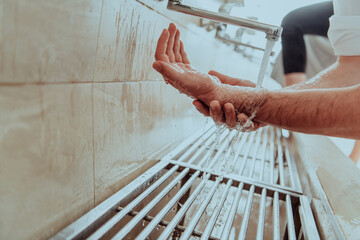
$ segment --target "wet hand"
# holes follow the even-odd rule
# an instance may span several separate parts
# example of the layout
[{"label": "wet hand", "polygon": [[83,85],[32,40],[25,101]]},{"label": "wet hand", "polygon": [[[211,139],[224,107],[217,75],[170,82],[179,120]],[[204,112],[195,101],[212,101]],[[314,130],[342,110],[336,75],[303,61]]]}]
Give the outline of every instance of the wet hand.
[{"label": "wet hand", "polygon": [[[197,110],[205,116],[212,117],[216,123],[221,123],[225,124],[232,129],[236,128],[243,131],[252,131],[256,130],[261,127],[265,126],[265,124],[250,120],[247,120],[250,118],[244,113],[240,113],[236,114],[236,111],[234,105],[230,103],[225,103],[222,107],[218,101],[214,100],[210,102],[210,107],[207,106],[200,101],[196,99],[193,103]],[[212,70],[208,74],[218,77],[221,83],[235,86],[250,87],[254,87],[256,86],[253,82],[230,77],[217,72]]]},{"label": "wet hand", "polygon": [[183,43],[180,40],[180,31],[176,28],[175,24],[171,23],[168,29],[164,29],[158,41],[155,57],[156,61],[153,65],[154,69],[163,75],[165,81],[170,84],[181,92],[186,94],[191,97],[202,100],[208,103],[214,96],[219,83],[220,83],[217,77],[202,73],[198,71],[191,65],[184,49]]}]

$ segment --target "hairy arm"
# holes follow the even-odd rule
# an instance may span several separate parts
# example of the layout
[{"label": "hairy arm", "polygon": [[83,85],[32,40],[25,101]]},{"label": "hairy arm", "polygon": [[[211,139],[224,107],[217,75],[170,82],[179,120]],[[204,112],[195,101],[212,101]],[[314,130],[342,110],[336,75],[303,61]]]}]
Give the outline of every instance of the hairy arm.
[{"label": "hairy arm", "polygon": [[340,56],[337,62],[328,68],[321,72],[311,79],[305,82],[293,85],[285,88],[291,90],[318,89],[338,88],[343,87],[347,87],[355,85],[360,84],[360,68],[359,70],[360,62],[360,56]]},{"label": "hairy arm", "polygon": [[360,139],[360,109],[357,104],[360,98],[360,85],[351,87],[331,89],[307,90],[292,91],[288,90],[267,93],[265,102],[260,107],[255,118],[258,121],[279,126],[291,130],[306,133]]}]

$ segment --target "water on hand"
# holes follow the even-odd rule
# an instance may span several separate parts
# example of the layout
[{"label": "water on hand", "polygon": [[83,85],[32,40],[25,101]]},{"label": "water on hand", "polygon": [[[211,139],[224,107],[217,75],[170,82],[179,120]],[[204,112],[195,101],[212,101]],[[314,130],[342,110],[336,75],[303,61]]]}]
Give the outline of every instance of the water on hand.
[{"label": "water on hand", "polygon": [[272,50],[275,44],[275,40],[271,39],[267,39],[266,45],[260,68],[257,81],[256,88],[260,88],[262,85],[265,75],[269,60]]}]

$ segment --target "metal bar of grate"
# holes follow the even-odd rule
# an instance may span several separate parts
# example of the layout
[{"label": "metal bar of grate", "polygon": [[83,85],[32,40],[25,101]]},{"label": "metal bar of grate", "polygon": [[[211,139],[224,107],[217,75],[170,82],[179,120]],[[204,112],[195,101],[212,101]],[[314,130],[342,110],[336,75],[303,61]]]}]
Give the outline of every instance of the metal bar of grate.
[{"label": "metal bar of grate", "polygon": [[262,240],[264,236],[264,226],[266,207],[266,190],[265,187],[262,191],[261,196],[260,208],[258,222],[257,234],[256,239],[258,240]]},{"label": "metal bar of grate", "polygon": [[263,139],[263,146],[262,153],[261,166],[260,170],[259,179],[261,181],[263,181],[265,165],[266,153],[268,141],[268,133],[270,130],[270,128],[269,128],[265,130],[265,135]]},{"label": "metal bar of grate", "polygon": [[276,134],[277,132],[277,138],[276,136],[277,142],[277,154],[278,154],[277,158],[279,163],[279,167],[280,183],[281,186],[285,186],[284,168],[283,155],[283,151],[281,141],[281,133],[280,129],[277,129]]},{"label": "metal bar of grate", "polygon": [[252,206],[251,208],[253,201],[254,192],[255,188],[253,184],[250,188],[250,192],[249,192],[247,201],[245,211],[242,222],[238,239],[245,239],[246,235],[246,233],[249,221],[250,213],[252,209]]},{"label": "metal bar of grate", "polygon": [[191,186],[198,176],[200,175],[200,171],[197,171],[196,173],[192,175],[192,176],[180,190],[180,191],[176,193],[176,194],[169,203],[165,205],[165,206],[156,216],[144,230],[137,236],[136,240],[145,239],[153,230],[161,220],[168,212],[171,208],[185,193]]},{"label": "metal bar of grate", "polygon": [[273,239],[280,239],[280,220],[279,199],[279,195],[277,191],[274,193],[273,204]]},{"label": "metal bar of grate", "polygon": [[223,230],[221,237],[222,240],[228,239],[234,220],[238,207],[243,189],[244,185],[241,181],[237,189],[236,195],[233,202],[232,201],[231,209],[230,213],[227,219],[225,227]]},{"label": "metal bar of grate", "polygon": [[207,174],[203,179],[201,183],[198,185],[193,193],[188,199],[177,214],[175,216],[164,231],[162,233],[159,237],[158,239],[160,240],[164,239],[163,240],[167,239],[172,232],[174,228],[180,221],[183,217],[190,206],[198,195],[205,185],[210,175]]},{"label": "metal bar of grate", "polygon": [[89,239],[93,239],[93,240],[101,238],[122,219],[134,208],[142,201],[152,192],[157,188],[175,172],[180,167],[177,165],[175,166],[174,166],[165,174],[135,199],[129,204],[120,212],[113,217],[101,227],[90,236]]},{"label": "metal bar of grate", "polygon": [[292,208],[290,197],[288,194],[286,197],[286,208],[287,224],[288,236],[290,240],[296,240],[296,238],[294,222]]},{"label": "metal bar of grate", "polygon": [[[266,234],[267,228],[272,228],[273,238],[278,239],[285,238],[284,233],[290,239],[295,239],[299,234],[299,228],[303,233],[305,239],[315,239],[311,235],[318,236],[317,230],[309,202],[302,194],[299,184],[296,169],[287,144],[280,131],[271,127],[265,127],[257,132],[243,133],[215,127],[206,129],[189,138],[160,160],[161,161],[123,189],[111,197],[92,211],[58,234],[53,239],[97,239],[101,238],[122,239],[129,238],[138,240],[147,238],[154,239],[168,239],[173,234],[177,234],[179,239],[187,239],[193,236],[203,239],[227,239],[234,237],[238,239],[252,238],[263,239]],[[98,219],[84,221],[85,218],[94,216]],[[149,224],[141,226],[142,220],[146,220]],[[256,229],[255,233],[248,231],[249,227]],[[72,231],[75,226],[80,230]],[[181,181],[182,187],[176,187]],[[272,204],[267,204],[267,200],[271,200]]]},{"label": "metal bar of grate", "polygon": [[214,182],[210,191],[207,195],[206,197],[199,207],[196,212],[192,217],[192,219],[188,225],[187,228],[181,237],[180,240],[184,240],[189,238],[190,237],[198,222],[201,216],[205,210],[210,201],[214,194],[218,185],[220,184],[220,178],[218,177],[215,182]]},{"label": "metal bar of grate", "polygon": [[[185,227],[181,225],[177,225],[173,228],[176,230],[183,232],[185,231],[186,227]],[[160,226],[167,227],[169,224],[169,222],[165,220],[161,220],[158,225]],[[149,222],[153,221],[154,217],[146,215],[143,219],[145,221]],[[202,237],[203,233],[195,230],[194,229],[193,236],[198,237]],[[133,217],[137,215],[139,213],[135,211],[131,211],[127,214],[130,216],[134,216]],[[218,238],[215,238],[210,236],[208,239],[213,240],[218,240]],[[124,209],[121,207],[118,208],[119,212],[120,211]]]},{"label": "metal bar of grate", "polygon": [[217,206],[215,211],[213,212],[211,217],[205,229],[201,238],[201,240],[205,240],[209,238],[214,225],[215,224],[222,207],[224,203],[230,188],[232,184],[232,180],[229,180],[227,184],[226,183],[226,187],[223,191],[221,199],[219,202],[218,206]]},{"label": "metal bar of grate", "polygon": [[255,169],[256,160],[259,153],[259,151],[258,151],[260,147],[261,139],[263,131],[263,129],[260,129],[257,135],[257,137],[255,145],[254,152],[253,150],[252,162],[249,174],[248,176],[251,178],[253,177]]},{"label": "metal bar of grate", "polygon": [[159,195],[158,195],[141,210],[138,215],[131,220],[124,228],[116,234],[114,238],[117,239],[123,239],[136,225],[159,201],[167,194],[171,191],[176,184],[189,172],[189,168],[186,168],[168,185],[161,191]]}]

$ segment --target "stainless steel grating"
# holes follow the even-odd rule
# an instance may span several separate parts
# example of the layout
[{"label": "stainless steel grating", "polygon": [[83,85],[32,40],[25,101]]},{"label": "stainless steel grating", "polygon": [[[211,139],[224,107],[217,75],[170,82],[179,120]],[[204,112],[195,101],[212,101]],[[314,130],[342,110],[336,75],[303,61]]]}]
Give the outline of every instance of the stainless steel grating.
[{"label": "stainless steel grating", "polygon": [[167,154],[155,165],[124,188],[56,235],[53,239],[182,239],[319,239],[318,233],[308,198],[302,195],[299,179],[294,161],[291,157],[286,140],[281,134],[281,130],[271,127],[267,127],[252,133],[242,133],[222,127],[210,127],[196,133]]}]

